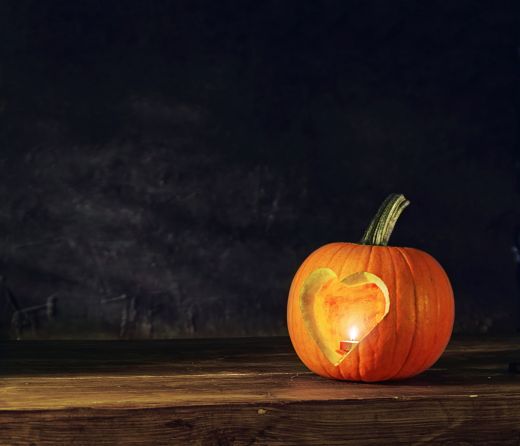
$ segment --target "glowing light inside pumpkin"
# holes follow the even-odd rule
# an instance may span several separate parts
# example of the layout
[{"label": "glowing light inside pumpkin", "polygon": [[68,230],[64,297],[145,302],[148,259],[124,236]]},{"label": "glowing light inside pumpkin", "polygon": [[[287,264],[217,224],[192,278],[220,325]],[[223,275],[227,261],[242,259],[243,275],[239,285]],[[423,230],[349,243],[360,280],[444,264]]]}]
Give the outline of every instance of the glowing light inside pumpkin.
[{"label": "glowing light inside pumpkin", "polygon": [[349,328],[348,332],[349,340],[346,340],[340,341],[340,346],[339,351],[343,354],[345,354],[351,351],[359,342],[357,339],[359,335],[359,330],[357,326],[354,325]]},{"label": "glowing light inside pumpkin", "polygon": [[356,341],[358,337],[359,333],[358,327],[354,325],[351,327],[350,328],[348,333],[349,335],[349,339],[352,341]]}]

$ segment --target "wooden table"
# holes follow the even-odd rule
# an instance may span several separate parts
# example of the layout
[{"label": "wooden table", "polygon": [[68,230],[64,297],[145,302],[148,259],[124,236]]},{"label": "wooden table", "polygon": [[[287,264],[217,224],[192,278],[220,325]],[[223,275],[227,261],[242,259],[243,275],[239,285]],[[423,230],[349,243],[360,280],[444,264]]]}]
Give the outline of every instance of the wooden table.
[{"label": "wooden table", "polygon": [[327,380],[310,373],[298,360],[287,338],[275,338],[154,341],[76,341],[0,342],[0,445],[102,445],[109,444],[132,445],[261,445],[266,444],[365,445],[421,444],[464,445],[475,444],[520,445],[520,375],[507,370],[510,361],[520,361],[520,337],[484,338],[477,339],[458,339],[453,341],[442,359],[431,369],[416,378],[403,382],[379,384],[360,384]]}]

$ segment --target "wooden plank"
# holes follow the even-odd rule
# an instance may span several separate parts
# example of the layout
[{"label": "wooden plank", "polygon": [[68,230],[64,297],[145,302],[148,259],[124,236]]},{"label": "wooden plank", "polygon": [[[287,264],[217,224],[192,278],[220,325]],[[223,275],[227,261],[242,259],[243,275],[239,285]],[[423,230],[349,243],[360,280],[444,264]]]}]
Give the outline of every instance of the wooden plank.
[{"label": "wooden plank", "polygon": [[420,376],[407,381],[381,384],[358,384],[323,379],[307,371],[294,354],[286,338],[125,342],[40,342],[0,343],[0,444],[267,444],[466,444],[520,444],[520,375],[508,373],[508,362],[520,358],[520,338],[460,339],[454,341],[437,365]]},{"label": "wooden plank", "polygon": [[297,403],[270,405],[209,406],[169,408],[150,410],[92,410],[86,409],[49,412],[26,412],[22,415],[11,412],[2,414],[0,437],[2,444],[25,445],[29,444],[46,445],[54,444],[65,445],[117,444],[126,445],[304,445],[400,445],[423,444],[462,445],[518,445],[520,438],[518,418],[518,398],[513,401],[516,407],[502,399],[486,399],[479,402],[469,399],[454,405],[452,400],[442,399],[415,401],[377,401],[341,403]]}]

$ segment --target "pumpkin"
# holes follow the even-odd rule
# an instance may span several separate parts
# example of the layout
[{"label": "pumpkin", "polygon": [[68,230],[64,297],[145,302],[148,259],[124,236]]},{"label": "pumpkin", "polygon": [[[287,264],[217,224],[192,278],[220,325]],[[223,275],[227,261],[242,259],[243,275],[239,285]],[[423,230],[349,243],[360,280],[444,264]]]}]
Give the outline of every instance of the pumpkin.
[{"label": "pumpkin", "polygon": [[359,243],[330,243],[311,253],[296,272],[289,292],[287,315],[288,329],[293,346],[301,361],[312,371],[321,376],[343,380],[370,382],[404,379],[418,374],[433,365],[444,351],[452,333],[454,318],[454,299],[449,279],[440,264],[430,255],[419,249],[387,246],[396,221],[409,202],[403,195],[392,194],[382,204]]}]

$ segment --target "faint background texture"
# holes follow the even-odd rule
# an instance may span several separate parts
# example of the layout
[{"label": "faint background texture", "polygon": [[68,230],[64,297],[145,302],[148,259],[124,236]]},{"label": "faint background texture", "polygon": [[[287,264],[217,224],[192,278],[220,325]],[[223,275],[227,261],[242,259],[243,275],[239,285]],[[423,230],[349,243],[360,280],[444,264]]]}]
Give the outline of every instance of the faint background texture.
[{"label": "faint background texture", "polygon": [[0,273],[4,280],[0,295],[0,336],[14,338],[123,338],[286,335],[285,311],[288,288],[296,268],[311,251],[330,241],[356,241],[388,192],[403,192],[412,202],[396,227],[392,243],[428,250],[447,269],[456,293],[458,332],[514,331],[519,324],[519,301],[512,247],[516,228],[520,223],[520,164],[518,136],[519,74],[518,1],[429,1],[201,1],[7,0],[0,2]]}]

